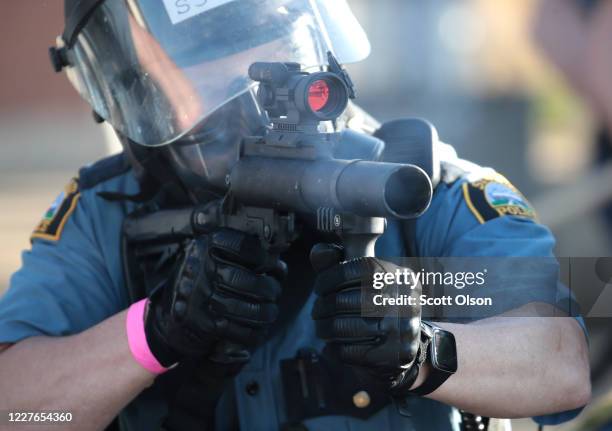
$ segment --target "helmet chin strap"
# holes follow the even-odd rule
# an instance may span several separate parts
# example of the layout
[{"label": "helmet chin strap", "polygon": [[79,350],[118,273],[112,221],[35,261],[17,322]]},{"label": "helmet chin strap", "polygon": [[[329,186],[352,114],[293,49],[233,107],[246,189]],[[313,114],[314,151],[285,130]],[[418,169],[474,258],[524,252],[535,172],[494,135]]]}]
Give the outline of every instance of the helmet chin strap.
[{"label": "helmet chin strap", "polygon": [[172,171],[166,168],[168,164],[164,162],[161,149],[148,148],[140,145],[122,136],[117,134],[124,149],[124,153],[132,167],[140,186],[140,191],[136,194],[131,195],[115,192],[101,192],[97,195],[108,201],[129,201],[143,204],[149,202],[158,201],[158,204],[183,205],[189,202],[187,192]]}]

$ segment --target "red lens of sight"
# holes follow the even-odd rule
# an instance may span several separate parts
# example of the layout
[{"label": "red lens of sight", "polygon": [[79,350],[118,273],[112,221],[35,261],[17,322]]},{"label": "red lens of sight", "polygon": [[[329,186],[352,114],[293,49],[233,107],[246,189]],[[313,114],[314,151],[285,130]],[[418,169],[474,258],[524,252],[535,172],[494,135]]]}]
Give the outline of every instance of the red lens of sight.
[{"label": "red lens of sight", "polygon": [[317,80],[309,86],[308,95],[308,102],[311,109],[316,112],[319,111],[325,107],[329,100],[329,86],[325,80]]}]

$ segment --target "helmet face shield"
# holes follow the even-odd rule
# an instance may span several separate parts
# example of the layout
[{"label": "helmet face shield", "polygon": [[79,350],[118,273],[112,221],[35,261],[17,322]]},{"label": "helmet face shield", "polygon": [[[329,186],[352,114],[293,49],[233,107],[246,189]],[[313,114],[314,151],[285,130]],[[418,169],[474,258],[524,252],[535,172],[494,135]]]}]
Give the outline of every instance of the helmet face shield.
[{"label": "helmet face shield", "polygon": [[358,61],[368,56],[370,47],[366,36],[344,0],[209,0],[205,2],[193,0],[105,0],[90,16],[68,53],[71,66],[68,70],[69,77],[82,96],[92,105],[93,109],[123,135],[142,145],[155,146],[171,143],[183,137],[212,113],[229,101],[251,89],[254,84],[248,77],[249,66],[256,61],[279,62],[297,62],[306,67],[317,68],[327,64],[327,51],[332,51],[343,64]]}]

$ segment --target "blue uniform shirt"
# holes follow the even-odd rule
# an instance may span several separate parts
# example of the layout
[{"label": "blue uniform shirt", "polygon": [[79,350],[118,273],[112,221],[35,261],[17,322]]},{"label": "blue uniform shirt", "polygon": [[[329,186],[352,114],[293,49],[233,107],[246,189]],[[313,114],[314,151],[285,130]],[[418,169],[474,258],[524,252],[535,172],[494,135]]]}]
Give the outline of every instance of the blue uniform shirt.
[{"label": "blue uniform shirt", "polygon": [[[24,251],[22,267],[12,276],[9,290],[0,300],[0,343],[13,343],[32,336],[65,336],[83,331],[128,307],[129,302],[121,268],[120,241],[123,218],[134,208],[131,203],[106,201],[97,194],[102,191],[132,194],[138,192],[138,185],[131,171],[124,169],[90,186],[82,183],[80,190],[68,189],[49,211],[42,229],[52,234],[36,234],[30,251]],[[502,216],[489,212],[478,199],[480,191],[468,189],[471,177],[477,179],[492,173],[477,166],[451,158],[442,164],[442,179],[436,189],[430,209],[415,223],[413,239],[408,245],[398,223],[390,222],[386,233],[377,241],[376,252],[379,257],[406,256],[409,248],[416,256],[553,256],[554,240],[549,230],[526,213]],[[239,427],[243,430],[275,430],[285,419],[279,364],[280,359],[292,358],[301,347],[322,348],[322,342],[316,338],[310,314],[313,298],[309,299],[297,317],[289,326],[259,349],[235,380],[233,390],[225,394],[217,413],[218,429]],[[365,421],[349,417],[330,416],[310,419],[303,422],[309,430],[414,430],[418,429],[457,430],[459,425],[459,412],[443,404],[424,398],[416,398],[410,403],[411,417],[401,416],[392,404]],[[123,429],[157,429],[166,407],[157,395],[155,385],[128,406],[120,416]],[[82,177],[105,175],[105,167],[117,162],[116,156],[113,162],[105,161],[86,170]],[[244,388],[251,381],[258,381],[260,389],[255,396],[248,395]],[[570,419],[575,413],[545,416],[547,423]],[[520,210],[524,202],[519,199],[496,208]],[[489,194],[504,194],[495,188]]]}]

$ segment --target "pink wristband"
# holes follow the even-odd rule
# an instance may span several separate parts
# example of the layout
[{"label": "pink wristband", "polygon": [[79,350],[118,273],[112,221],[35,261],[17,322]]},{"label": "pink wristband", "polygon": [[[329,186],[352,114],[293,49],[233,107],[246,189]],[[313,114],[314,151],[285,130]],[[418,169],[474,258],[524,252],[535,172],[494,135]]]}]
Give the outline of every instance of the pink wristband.
[{"label": "pink wristband", "polygon": [[145,311],[149,299],[144,299],[131,305],[128,311],[126,322],[127,335],[129,347],[133,357],[143,368],[155,374],[161,374],[169,370],[159,363],[152,353],[148,345],[146,338],[144,324]]}]

